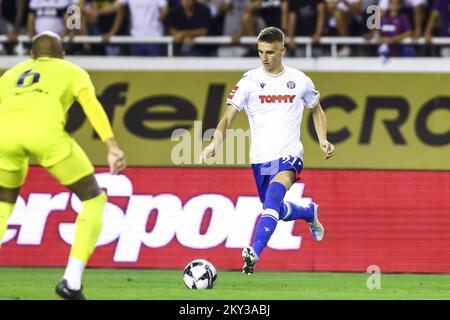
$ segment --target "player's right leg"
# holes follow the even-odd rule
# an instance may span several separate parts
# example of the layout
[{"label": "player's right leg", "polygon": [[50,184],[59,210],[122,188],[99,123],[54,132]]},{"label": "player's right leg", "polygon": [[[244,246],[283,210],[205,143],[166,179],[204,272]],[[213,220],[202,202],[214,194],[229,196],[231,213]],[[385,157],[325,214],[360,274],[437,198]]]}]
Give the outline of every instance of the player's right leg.
[{"label": "player's right leg", "polygon": [[308,206],[304,207],[288,201],[284,201],[280,210],[279,220],[286,221],[303,220],[307,222],[310,228],[313,238],[317,241],[321,241],[324,236],[324,229],[318,218],[319,209],[319,205],[312,201]]},{"label": "player's right leg", "polygon": [[83,208],[76,221],[75,237],[71,248],[69,260],[63,278],[56,288],[56,292],[62,297],[66,299],[85,299],[81,292],[82,276],[86,265],[95,248],[96,243],[102,228],[103,211],[107,201],[106,195],[99,187],[94,176],[94,168],[84,152],[75,141],[71,140],[71,153],[67,157],[55,164],[45,169],[61,183],[66,186],[79,197],[83,204]]},{"label": "player's right leg", "polygon": [[[268,167],[267,164],[252,164],[252,168],[260,200],[264,204],[271,177],[276,171],[272,168],[272,164],[270,162]],[[243,248],[242,253],[242,257],[244,264],[242,268],[242,272],[248,275],[253,274],[255,266],[259,258],[254,249],[253,246],[248,245]],[[259,242],[262,235],[258,230],[255,230],[253,245],[255,244],[255,239]],[[264,229],[265,223],[261,219],[263,218],[262,215],[257,224],[257,229]],[[271,220],[269,223],[273,223]]]},{"label": "player's right leg", "polygon": [[84,300],[85,298],[82,292],[82,277],[88,261],[94,250],[103,225],[102,220],[104,208],[107,200],[106,195],[102,192],[97,183],[93,174],[87,176],[70,185],[66,185],[71,191],[77,195],[82,202],[83,208],[76,221],[75,237],[71,249],[68,263],[62,279],[56,287],[56,291],[62,298],[70,300]]},{"label": "player's right leg", "polygon": [[244,262],[243,273],[252,274],[255,266],[267,244],[275,230],[279,219],[280,208],[282,205],[285,194],[295,180],[295,173],[291,170],[286,170],[280,171],[279,161],[276,161],[274,169],[271,162],[269,168],[264,164],[261,166],[252,166],[254,171],[255,178],[260,196],[260,199],[264,199],[263,205],[264,210],[256,225],[253,242],[252,246],[248,246],[243,249],[242,256]]},{"label": "player's right leg", "polygon": [[[318,217],[319,206],[313,202],[306,206],[305,207],[289,201],[283,201],[279,209],[279,220],[284,221],[304,220],[308,223],[313,237],[316,241],[322,241],[324,234],[324,229],[321,223],[319,222]],[[302,170],[303,166],[303,162],[297,158],[291,157],[290,159],[282,162],[280,170],[288,170],[294,173],[293,181],[281,181],[285,186],[289,186],[293,184]],[[272,182],[276,181],[276,176],[272,181]]]}]

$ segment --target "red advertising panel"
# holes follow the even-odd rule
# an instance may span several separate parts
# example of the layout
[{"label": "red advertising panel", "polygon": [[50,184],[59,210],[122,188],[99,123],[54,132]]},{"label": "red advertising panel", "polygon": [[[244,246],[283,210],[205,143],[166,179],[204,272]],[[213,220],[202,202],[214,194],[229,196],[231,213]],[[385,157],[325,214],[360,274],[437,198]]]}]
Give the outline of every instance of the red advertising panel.
[{"label": "red advertising panel", "polygon": [[[450,273],[450,172],[422,171],[314,170],[303,170],[301,178],[286,195],[287,200],[306,205],[312,200],[320,204],[320,219],[325,228],[325,236],[322,242],[314,242],[305,221],[280,222],[258,265],[258,270],[365,271],[369,265],[377,265],[384,272],[425,272]],[[191,259],[202,258],[210,260],[219,269],[240,269],[242,264],[240,254],[243,247],[251,242],[255,225],[262,208],[257,195],[251,169],[173,168],[129,168],[124,175],[113,176],[98,168],[97,179],[109,198],[104,214],[104,226],[89,265],[96,267],[155,268],[183,268]],[[81,202],[40,168],[32,167],[3,239],[3,246],[0,252],[0,266],[65,266],[74,234],[74,222],[81,209]]]}]

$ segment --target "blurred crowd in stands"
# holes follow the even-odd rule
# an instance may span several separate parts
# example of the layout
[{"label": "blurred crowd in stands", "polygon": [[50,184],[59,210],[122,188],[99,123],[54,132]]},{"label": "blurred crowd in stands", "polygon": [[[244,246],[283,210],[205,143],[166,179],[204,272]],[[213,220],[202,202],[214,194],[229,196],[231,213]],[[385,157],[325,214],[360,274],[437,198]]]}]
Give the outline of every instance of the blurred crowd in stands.
[{"label": "blurred crowd in stands", "polygon": [[[149,37],[172,36],[175,42],[174,56],[253,56],[257,54],[255,46],[239,43],[242,36],[256,36],[261,29],[267,26],[277,26],[285,32],[288,56],[305,56],[305,46],[296,44],[295,37],[310,37],[313,43],[312,56],[329,56],[329,46],[322,45],[320,41],[323,36],[350,37],[361,37],[374,45],[368,46],[338,45],[338,56],[372,56],[381,55],[405,57],[416,56],[450,56],[449,47],[432,45],[432,37],[449,37],[450,0],[0,0],[0,33],[8,36],[8,41],[2,44],[1,53],[6,54],[16,54],[17,36],[23,34],[31,37],[43,31],[50,30],[70,40],[79,35],[96,35],[102,37],[103,42],[99,44],[67,44],[68,54],[87,55],[98,55],[167,56],[166,44],[146,44],[140,43],[125,45],[110,43],[111,37],[118,35],[128,35],[132,37]],[[195,38],[201,36],[223,36],[231,36],[232,42],[226,45],[199,45],[194,43]],[[79,30],[69,30],[66,23],[73,12],[66,9],[75,4],[81,16]],[[404,38],[412,38],[412,44],[399,44]],[[414,43],[419,39],[425,39],[425,45]]]}]

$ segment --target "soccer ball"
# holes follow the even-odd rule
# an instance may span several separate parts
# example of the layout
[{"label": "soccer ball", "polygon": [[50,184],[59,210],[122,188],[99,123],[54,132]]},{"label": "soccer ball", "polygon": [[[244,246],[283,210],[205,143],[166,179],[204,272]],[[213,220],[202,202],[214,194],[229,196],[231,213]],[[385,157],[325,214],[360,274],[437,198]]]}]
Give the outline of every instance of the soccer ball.
[{"label": "soccer ball", "polygon": [[217,272],[213,264],[206,260],[202,259],[197,259],[190,262],[185,268],[183,274],[183,281],[187,288],[192,289],[212,289],[214,286],[217,279]]}]

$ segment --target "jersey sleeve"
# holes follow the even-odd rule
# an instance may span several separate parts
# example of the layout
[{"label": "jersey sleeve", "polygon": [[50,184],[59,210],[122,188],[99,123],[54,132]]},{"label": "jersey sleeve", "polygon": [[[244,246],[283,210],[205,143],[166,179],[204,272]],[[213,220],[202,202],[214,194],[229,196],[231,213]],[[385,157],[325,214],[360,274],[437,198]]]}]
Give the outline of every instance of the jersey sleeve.
[{"label": "jersey sleeve", "polygon": [[314,84],[310,78],[306,76],[306,89],[304,94],[302,97],[302,99],[306,107],[311,109],[315,107],[320,98],[320,94],[315,88]]},{"label": "jersey sleeve", "polygon": [[72,88],[72,93],[75,98],[78,97],[79,93],[84,89],[92,89],[95,93],[95,89],[93,84],[89,75],[86,71],[78,67],[74,69]]},{"label": "jersey sleeve", "polygon": [[244,76],[232,89],[232,90],[227,98],[227,104],[229,104],[236,108],[239,112],[240,111],[247,106],[248,106],[248,94],[249,96],[247,80],[248,81],[245,74]]},{"label": "jersey sleeve", "polygon": [[108,117],[102,106],[98,100],[95,94],[92,90],[88,90],[82,89],[78,97],[78,101],[91,124],[100,137],[103,142],[110,138],[113,138],[114,136]]}]

